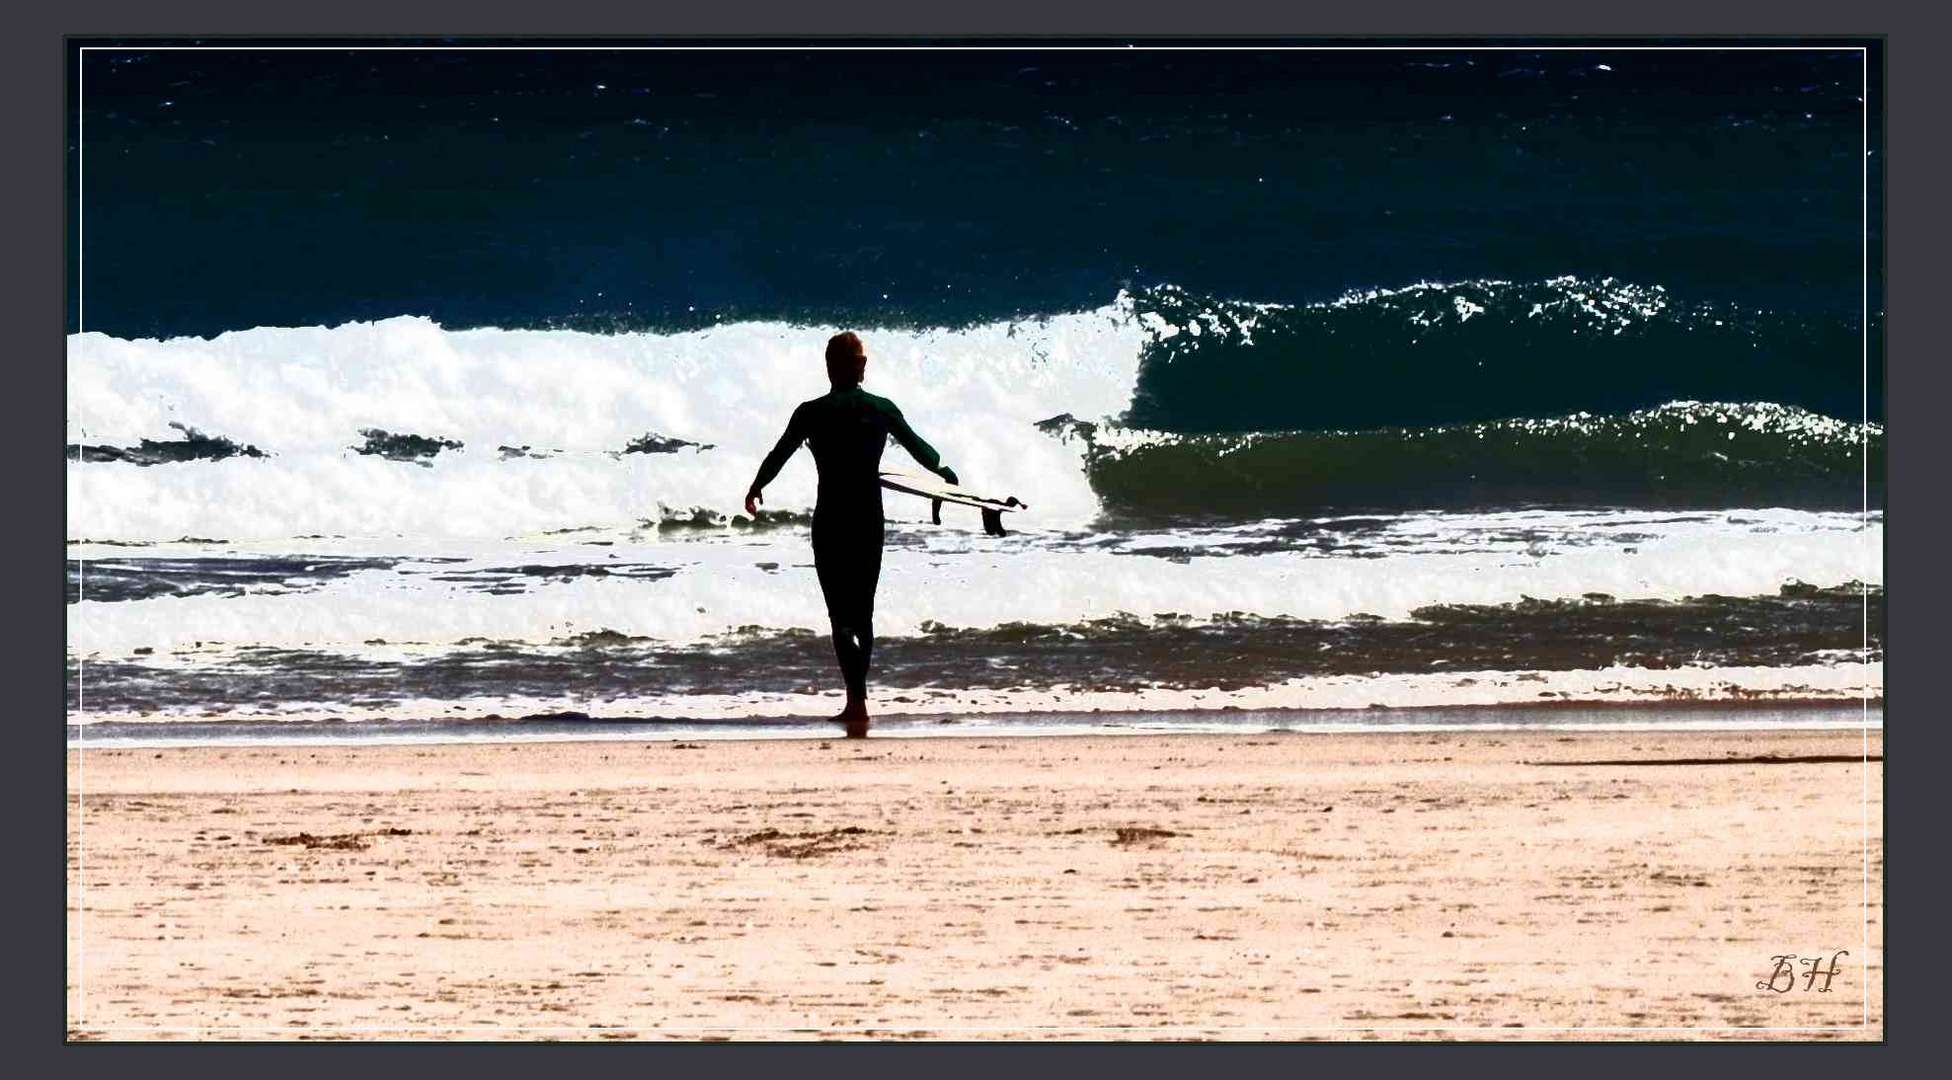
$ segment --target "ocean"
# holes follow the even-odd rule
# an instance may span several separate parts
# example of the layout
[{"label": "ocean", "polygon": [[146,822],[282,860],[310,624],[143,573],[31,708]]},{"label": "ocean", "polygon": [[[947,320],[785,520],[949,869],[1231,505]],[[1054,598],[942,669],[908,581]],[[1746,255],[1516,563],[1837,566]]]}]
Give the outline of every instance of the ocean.
[{"label": "ocean", "polygon": [[996,539],[968,512],[890,493],[872,689],[881,731],[897,734],[1655,723],[1721,726],[1882,722],[1881,147],[1857,50],[939,51],[167,51],[134,46],[84,54],[70,156],[80,268],[67,335],[67,723],[70,742],[817,735],[841,699],[807,540],[815,470],[797,455],[748,520],[739,500],[795,403],[825,392],[824,340],[855,329],[869,349],[868,389],[892,398],[972,490],[1029,504]]}]

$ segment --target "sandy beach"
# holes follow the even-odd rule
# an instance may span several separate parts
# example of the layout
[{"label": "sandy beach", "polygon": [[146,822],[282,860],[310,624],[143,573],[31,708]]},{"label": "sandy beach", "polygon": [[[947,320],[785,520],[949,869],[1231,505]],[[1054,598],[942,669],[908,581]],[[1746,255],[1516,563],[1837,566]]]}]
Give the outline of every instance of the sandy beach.
[{"label": "sandy beach", "polygon": [[[1475,732],[1459,733],[576,743],[69,751],[68,757],[69,1038],[1233,1039],[1882,1038],[1882,803],[1881,733]],[[1783,954],[1829,958],[1844,950],[1828,988],[1759,989]]]}]

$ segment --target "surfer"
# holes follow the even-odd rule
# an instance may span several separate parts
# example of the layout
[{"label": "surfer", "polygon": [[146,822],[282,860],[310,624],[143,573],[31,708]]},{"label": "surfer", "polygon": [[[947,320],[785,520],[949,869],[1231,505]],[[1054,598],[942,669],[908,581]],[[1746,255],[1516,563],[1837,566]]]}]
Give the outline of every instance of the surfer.
[{"label": "surfer", "polygon": [[913,431],[893,402],[861,389],[867,357],[860,338],[846,331],[828,340],[825,357],[831,392],[797,406],[782,437],[762,462],[745,499],[745,511],[756,518],[764,489],[804,441],[811,449],[818,471],[818,493],[811,531],[816,570],[829,615],[835,650],[846,688],[846,708],[832,719],[845,725],[848,738],[862,738],[867,734],[866,680],[872,648],[872,613],[885,534],[878,465],[890,435],[919,463],[952,484],[957,475],[941,463],[939,454]]}]

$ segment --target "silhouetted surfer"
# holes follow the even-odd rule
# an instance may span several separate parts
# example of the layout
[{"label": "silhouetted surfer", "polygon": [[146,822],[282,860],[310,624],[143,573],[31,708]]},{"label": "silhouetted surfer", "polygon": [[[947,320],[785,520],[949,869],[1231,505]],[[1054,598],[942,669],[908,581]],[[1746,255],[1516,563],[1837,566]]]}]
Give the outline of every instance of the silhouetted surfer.
[{"label": "silhouetted surfer", "polygon": [[783,435],[761,464],[745,499],[746,513],[757,516],[762,491],[804,441],[810,446],[818,471],[818,492],[811,533],[816,569],[829,614],[835,649],[846,687],[847,705],[834,719],[846,725],[848,737],[865,737],[868,726],[865,683],[872,650],[872,613],[885,533],[878,463],[891,435],[924,467],[955,484],[956,473],[941,464],[939,454],[911,429],[893,402],[861,390],[867,356],[858,336],[848,331],[831,338],[826,347],[826,366],[832,389],[827,395],[802,403],[795,410]]}]

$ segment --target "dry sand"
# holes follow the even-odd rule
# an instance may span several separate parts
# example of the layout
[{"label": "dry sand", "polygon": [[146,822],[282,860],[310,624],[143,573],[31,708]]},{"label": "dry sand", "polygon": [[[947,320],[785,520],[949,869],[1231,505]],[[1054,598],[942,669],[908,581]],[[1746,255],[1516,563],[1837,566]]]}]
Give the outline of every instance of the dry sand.
[{"label": "dry sand", "polygon": [[[69,1018],[71,1038],[1512,1038],[1882,1038],[1882,764],[1864,765],[1862,733],[1483,733],[472,745],[72,751],[68,754]],[[1847,949],[1830,990],[1758,991],[1778,954],[1829,955]]]}]

